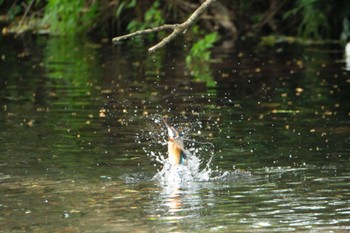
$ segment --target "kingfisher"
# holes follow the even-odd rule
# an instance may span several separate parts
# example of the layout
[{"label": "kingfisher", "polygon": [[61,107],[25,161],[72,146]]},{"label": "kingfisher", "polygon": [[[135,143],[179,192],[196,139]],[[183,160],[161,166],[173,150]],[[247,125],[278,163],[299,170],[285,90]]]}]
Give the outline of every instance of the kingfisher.
[{"label": "kingfisher", "polygon": [[173,127],[168,125],[168,123],[162,118],[164,123],[167,128],[168,134],[168,143],[167,141],[168,147],[168,155],[170,163],[173,165],[185,164],[186,154],[186,150],[184,149],[184,145],[183,140],[181,136],[177,130]]}]

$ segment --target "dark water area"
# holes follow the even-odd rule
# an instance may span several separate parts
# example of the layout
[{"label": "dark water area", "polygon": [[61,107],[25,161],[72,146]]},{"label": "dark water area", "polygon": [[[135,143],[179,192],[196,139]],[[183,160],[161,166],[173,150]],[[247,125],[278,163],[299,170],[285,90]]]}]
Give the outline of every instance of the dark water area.
[{"label": "dark water area", "polygon": [[[274,231],[341,232],[350,230],[350,126],[350,78],[341,44],[301,45],[282,43],[272,47],[261,47],[245,42],[231,49],[218,46],[213,50],[213,62],[199,65],[194,72],[186,68],[185,57],[180,45],[152,54],[146,54],[147,47],[134,40],[114,47],[86,40],[73,41],[56,38],[0,38],[0,232],[270,232]],[[163,167],[155,158],[166,155],[166,128],[155,119],[163,115],[189,139],[210,144],[190,143],[186,145],[205,163],[214,154],[210,167],[215,173],[228,174],[217,179],[187,182],[183,184],[162,184],[151,178]]]}]

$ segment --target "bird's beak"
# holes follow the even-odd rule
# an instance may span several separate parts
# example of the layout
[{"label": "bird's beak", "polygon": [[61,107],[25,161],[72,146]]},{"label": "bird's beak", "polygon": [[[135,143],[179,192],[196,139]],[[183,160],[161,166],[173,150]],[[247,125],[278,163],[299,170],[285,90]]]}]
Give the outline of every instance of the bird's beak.
[{"label": "bird's beak", "polygon": [[169,138],[175,138],[179,136],[179,133],[172,127],[168,125],[168,124],[164,119],[163,117],[162,119],[163,121],[166,127],[167,127],[168,133]]}]

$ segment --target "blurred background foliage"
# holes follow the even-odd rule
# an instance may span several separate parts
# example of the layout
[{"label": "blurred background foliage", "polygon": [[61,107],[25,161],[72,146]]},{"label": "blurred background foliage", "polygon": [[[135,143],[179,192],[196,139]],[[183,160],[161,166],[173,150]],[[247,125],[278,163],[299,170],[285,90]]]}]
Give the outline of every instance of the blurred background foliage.
[{"label": "blurred background foliage", "polygon": [[[156,0],[152,1],[128,0],[40,0],[0,0],[0,18],[5,27],[3,32],[24,32],[23,28],[36,32],[67,36],[79,36],[83,34],[91,34],[110,38],[114,36],[167,23],[183,22],[195,10],[202,1],[198,0]],[[349,39],[350,0],[255,0],[218,0],[201,18],[198,23],[199,27],[209,33],[217,30],[222,38],[231,37],[235,40],[247,36],[262,36],[274,34],[279,35],[293,36],[319,40],[326,39]]]},{"label": "blurred background foliage", "polygon": [[[256,39],[263,45],[272,45],[279,41],[284,40],[298,42],[303,41],[326,41],[331,40],[350,41],[350,0],[344,0],[240,0],[217,0],[205,13],[201,15],[196,24],[191,27],[180,41],[184,44],[183,48],[186,52],[186,66],[194,77],[203,81],[209,86],[216,85],[208,69],[211,58],[210,48],[220,39],[225,42],[225,46],[232,47],[237,40],[243,40],[249,38]],[[44,34],[60,37],[65,41],[74,40],[79,37],[86,36],[91,36],[102,39],[106,42],[110,42],[112,37],[143,29],[159,26],[164,24],[179,23],[185,21],[204,0],[155,0],[151,1],[129,0],[0,0],[0,24],[3,34],[13,34],[17,35],[25,33]],[[143,35],[142,40],[133,40],[133,43],[153,43],[162,39],[165,32],[160,32],[156,34]]]},{"label": "blurred background foliage", "polygon": [[98,11],[99,7],[98,1],[90,2],[89,1],[87,5],[85,0],[57,0],[53,1],[48,1],[45,6],[44,13],[42,20],[43,24],[48,26],[51,34],[58,35],[75,35],[82,34],[89,31],[90,29],[94,27],[94,22],[97,18],[99,13]]}]

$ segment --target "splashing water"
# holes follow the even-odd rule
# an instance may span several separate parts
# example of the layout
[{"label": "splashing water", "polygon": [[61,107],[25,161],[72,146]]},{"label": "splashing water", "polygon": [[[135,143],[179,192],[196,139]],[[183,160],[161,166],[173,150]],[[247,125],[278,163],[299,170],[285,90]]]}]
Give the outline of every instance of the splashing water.
[{"label": "splashing water", "polygon": [[[184,141],[190,142],[190,147],[186,151],[186,160],[184,164],[175,165],[171,163],[169,159],[161,152],[156,153],[148,148],[143,148],[147,155],[154,160],[162,165],[162,169],[155,174],[152,179],[158,181],[162,184],[181,183],[186,183],[196,181],[204,181],[217,180],[222,178],[226,176],[229,172],[221,172],[217,170],[213,170],[211,167],[211,163],[214,156],[214,145],[208,142],[199,142],[189,139],[183,138]],[[167,143],[165,139],[166,137],[165,133],[160,134],[156,134],[163,137],[163,141],[159,139],[153,141],[165,147]],[[206,160],[199,154],[203,152],[209,152],[210,156],[208,160]],[[162,121],[158,118],[162,116],[156,116],[153,120],[155,124],[160,124]],[[200,149],[196,148],[200,145],[201,147]]]},{"label": "splashing water", "polygon": [[200,170],[201,160],[192,154],[191,157],[187,158],[186,164],[174,165],[170,163],[168,159],[163,161],[163,167],[152,179],[157,180],[163,183],[179,182],[198,181],[205,181],[209,180],[211,172],[211,168],[205,168],[202,170]]}]

